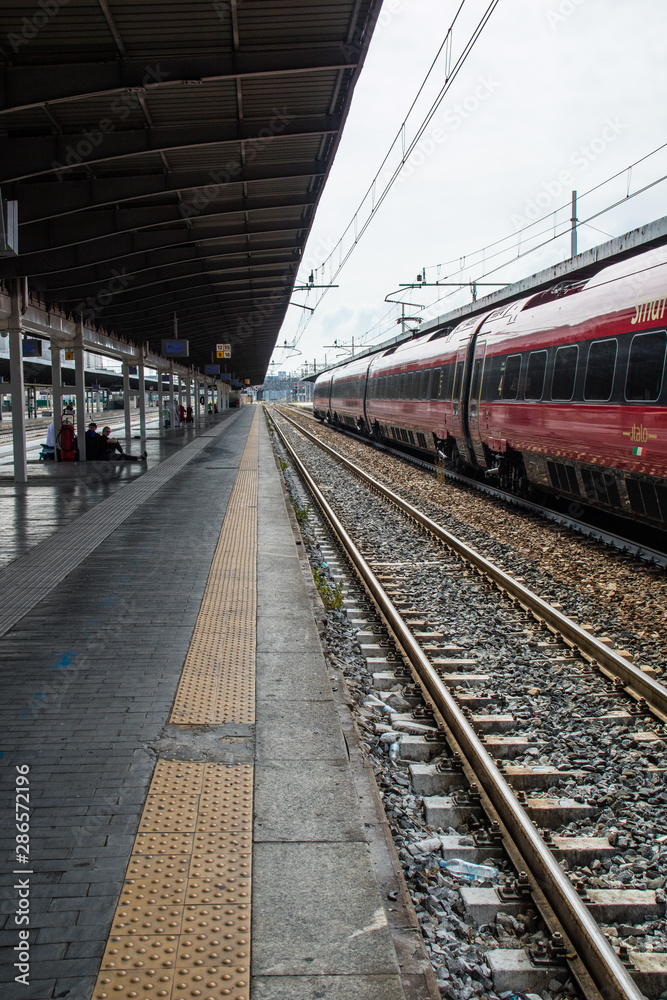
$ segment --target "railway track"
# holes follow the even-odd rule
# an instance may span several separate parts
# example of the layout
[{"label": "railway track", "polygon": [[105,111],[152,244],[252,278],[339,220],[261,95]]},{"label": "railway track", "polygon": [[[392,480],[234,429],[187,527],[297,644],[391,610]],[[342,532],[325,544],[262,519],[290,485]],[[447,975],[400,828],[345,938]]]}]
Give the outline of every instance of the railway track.
[{"label": "railway track", "polygon": [[[574,505],[568,500],[569,507],[575,506],[588,511],[589,520],[584,520],[550,507],[526,499],[463,474],[436,467],[433,463],[406,450],[402,450],[385,443],[371,440],[342,425],[338,425],[333,428],[338,433],[374,449],[397,458],[449,481],[498,499],[512,506],[561,525],[642,559],[652,562],[663,568],[667,567],[667,537],[656,528],[652,529],[645,525],[632,525],[625,519],[616,515],[606,515],[597,508],[587,508],[580,503]],[[310,413],[300,408],[295,412],[317,425],[319,421]],[[661,538],[661,548],[646,541],[648,536]],[[611,521],[618,531],[599,523],[601,519]],[[629,537],[620,532],[624,528],[634,536]]]},{"label": "railway track", "polygon": [[[506,985],[507,974],[530,984],[568,963],[585,998],[658,998],[667,987],[667,937],[664,933],[664,893],[661,886],[646,887],[665,877],[626,880],[613,877],[623,865],[653,874],[667,868],[660,843],[642,843],[643,856],[636,851],[637,835],[625,836],[623,816],[619,816],[620,833],[592,836],[590,827],[606,814],[600,803],[589,797],[591,769],[565,768],[548,754],[548,740],[536,735],[535,712],[527,714],[511,691],[511,670],[505,680],[499,665],[485,674],[484,653],[448,639],[442,613],[414,584],[420,575],[428,590],[442,577],[443,563],[455,580],[445,612],[452,612],[454,591],[470,588],[478,595],[482,573],[499,592],[494,600],[484,596],[489,616],[501,617],[515,644],[528,642],[540,665],[535,683],[548,687],[574,683],[583,709],[612,743],[618,730],[628,732],[637,752],[624,759],[624,768],[643,768],[659,790],[663,786],[666,761],[659,727],[667,718],[667,690],[646,673],[453,536],[361,470],[330,452],[374,492],[370,505],[393,504],[391,545],[385,538],[375,552],[368,533],[355,542],[327,499],[332,486],[318,486],[299,458],[281,419],[280,438],[379,611],[389,635],[382,639],[368,611],[351,605],[361,653],[367,655],[367,675],[375,685],[374,727],[378,750],[387,749],[389,740],[424,811],[424,831],[443,830],[434,855],[446,864],[447,854],[493,853],[501,840],[519,875],[505,878],[502,885],[464,885],[461,895],[470,918],[484,926],[492,913],[523,913],[529,894],[549,930],[534,954],[494,955],[489,961],[491,978]],[[632,947],[640,917],[651,918],[652,950]],[[416,682],[427,704],[415,717],[409,712],[390,711],[392,698],[403,709],[414,701]],[[472,848],[455,836],[457,828],[479,829]],[[404,542],[396,526],[407,515],[411,522]],[[653,713],[652,730],[641,720],[646,711]],[[352,516],[355,534],[364,518]],[[572,837],[577,822],[587,833]],[[468,781],[468,793],[460,791],[464,774]],[[646,752],[658,763],[647,763]]]}]

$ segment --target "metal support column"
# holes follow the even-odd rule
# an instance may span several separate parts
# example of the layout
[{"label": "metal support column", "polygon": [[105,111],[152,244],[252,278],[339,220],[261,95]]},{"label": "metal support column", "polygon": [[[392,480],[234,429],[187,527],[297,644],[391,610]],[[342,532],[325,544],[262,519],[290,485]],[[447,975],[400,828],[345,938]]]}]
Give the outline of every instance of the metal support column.
[{"label": "metal support column", "polygon": [[[52,398],[54,432],[57,436],[60,427],[62,412],[62,380],[61,357],[61,350],[58,344],[51,341],[52,394]],[[57,461],[57,449],[55,457]]]},{"label": "metal support column", "polygon": [[17,288],[16,293],[12,295],[12,314],[9,332],[10,366],[12,418],[13,455],[14,461],[14,478],[16,482],[27,482],[27,466],[25,424],[25,393],[22,350],[22,331],[20,327],[20,318],[19,295]]},{"label": "metal support column", "polygon": [[158,434],[163,428],[163,419],[162,415],[163,403],[163,394],[162,371],[161,369],[157,371],[157,395],[158,417]]},{"label": "metal support column", "polygon": [[196,372],[193,377],[194,389],[193,393],[194,397],[194,422],[198,428],[200,421],[199,384],[199,378]]},{"label": "metal support column", "polygon": [[174,371],[173,360],[170,361],[169,382],[169,416],[170,426],[174,428]]},{"label": "metal support column", "polygon": [[138,381],[139,385],[138,390],[139,394],[138,397],[140,412],[139,411],[140,425],[140,450],[143,454],[145,450],[146,432],[146,400],[145,371],[143,361],[138,364]]},{"label": "metal support column", "polygon": [[187,416],[187,412],[192,406],[192,380],[189,375],[186,379],[186,418]]},{"label": "metal support column", "polygon": [[129,373],[129,364],[123,360],[122,365],[123,389],[124,419],[125,449],[128,453],[131,452],[132,431],[131,422],[131,403]]},{"label": "metal support column", "polygon": [[75,389],[76,411],[77,445],[79,453],[79,460],[84,461],[86,457],[86,444],[85,440],[86,424],[85,399],[85,379],[83,337],[83,321],[81,318],[77,324],[77,337],[73,348],[75,365]]}]

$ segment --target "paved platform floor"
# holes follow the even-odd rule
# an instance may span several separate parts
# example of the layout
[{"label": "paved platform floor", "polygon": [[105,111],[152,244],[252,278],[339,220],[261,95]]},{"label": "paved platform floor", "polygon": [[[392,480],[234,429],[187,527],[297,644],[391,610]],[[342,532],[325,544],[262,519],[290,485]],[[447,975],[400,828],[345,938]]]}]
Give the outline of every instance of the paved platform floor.
[{"label": "paved platform floor", "polygon": [[[9,581],[0,609],[12,606],[0,627],[2,804],[1,808],[0,993],[4,1000],[37,1000],[151,996],[172,1000],[232,997],[256,1000],[398,1000],[429,997],[424,969],[409,960],[412,931],[387,918],[377,878],[378,866],[391,867],[368,832],[375,822],[361,811],[351,735],[344,736],[321,649],[309,591],[263,417],[250,405],[218,424],[139,480],[97,501],[0,572],[0,590]],[[237,618],[226,597],[211,621],[211,590],[248,569],[224,563],[236,530],[228,521],[237,508],[256,533],[255,592],[251,650],[254,663],[254,723],[233,723],[220,692],[225,678],[212,682],[222,715],[203,725],[176,721],[191,709],[189,668],[210,684],[212,668],[237,654],[218,637],[213,653],[205,647],[208,633]],[[247,908],[228,873],[204,880],[194,870],[200,859],[217,866],[213,841],[224,843],[243,797],[232,778],[224,809],[214,785],[253,769],[251,974],[229,986],[224,959],[197,978],[196,940],[187,938],[186,921],[210,922],[222,891],[233,923]],[[133,969],[139,969],[142,940],[158,965],[145,980],[113,971],[114,939],[133,951]],[[123,909],[125,899],[140,903],[145,936]],[[23,822],[25,788],[30,795],[29,835],[17,831],[15,805]],[[174,817],[173,781],[186,790],[185,814]],[[237,483],[255,475],[256,500],[233,492]],[[165,864],[186,872],[185,880],[158,881]],[[14,980],[22,973],[20,945],[29,953],[28,985]],[[248,443],[260,422],[254,473]],[[38,580],[38,565],[53,567],[51,581]],[[135,874],[138,859],[151,876],[145,884]],[[198,834],[203,831],[209,853],[197,855]],[[166,910],[175,933],[163,940]],[[68,571],[56,584],[58,562]]]},{"label": "paved platform floor", "polygon": [[[0,461],[0,568],[24,554],[37,543],[58,529],[183,447],[200,434],[205,434],[236,413],[234,409],[213,417],[203,416],[199,428],[187,424],[178,428],[158,430],[156,412],[149,410],[147,417],[147,436],[144,443],[148,456],[147,462],[111,461],[89,461],[78,463],[39,462],[37,456],[41,447],[37,443],[29,454],[28,484],[14,483],[10,444],[3,447],[7,453]],[[115,422],[110,421],[114,436],[118,437],[125,449],[136,455],[141,454],[141,440],[133,438],[130,449],[124,438],[124,428],[117,415]],[[133,430],[138,435],[138,424],[133,424]]]}]

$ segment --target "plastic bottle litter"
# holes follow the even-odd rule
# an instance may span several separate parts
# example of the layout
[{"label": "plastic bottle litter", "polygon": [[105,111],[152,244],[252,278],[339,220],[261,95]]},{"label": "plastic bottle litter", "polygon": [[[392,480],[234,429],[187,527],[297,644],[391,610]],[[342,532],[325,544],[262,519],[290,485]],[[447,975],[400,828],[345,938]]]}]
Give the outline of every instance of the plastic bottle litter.
[{"label": "plastic bottle litter", "polygon": [[472,881],[479,881],[488,879],[497,880],[499,873],[498,869],[492,866],[475,864],[456,858],[440,862],[440,866],[449,872],[469,879]]},{"label": "plastic bottle litter", "polygon": [[400,746],[398,742],[391,743],[389,750],[389,757],[394,760],[396,760],[399,758],[400,750]]}]

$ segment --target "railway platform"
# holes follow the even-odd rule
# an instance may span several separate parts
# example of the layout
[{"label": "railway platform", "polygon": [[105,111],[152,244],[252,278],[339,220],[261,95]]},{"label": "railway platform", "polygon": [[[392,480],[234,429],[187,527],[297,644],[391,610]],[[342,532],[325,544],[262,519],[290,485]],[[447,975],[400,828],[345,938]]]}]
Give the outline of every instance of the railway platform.
[{"label": "railway platform", "polygon": [[[146,470],[127,462],[127,479],[85,490],[70,516],[59,516],[34,508],[35,532],[20,545],[20,518],[9,527],[16,548],[0,572],[0,655],[3,689],[0,749],[2,764],[2,998],[93,1000],[116,998],[299,1000],[426,1000],[437,995],[416,924],[403,891],[391,838],[342,693],[330,681],[318,634],[318,603],[261,411],[251,405],[226,415],[177,447],[163,443]],[[70,480],[50,481],[50,494],[63,500],[77,486]],[[47,488],[17,487],[42,495]]]}]

